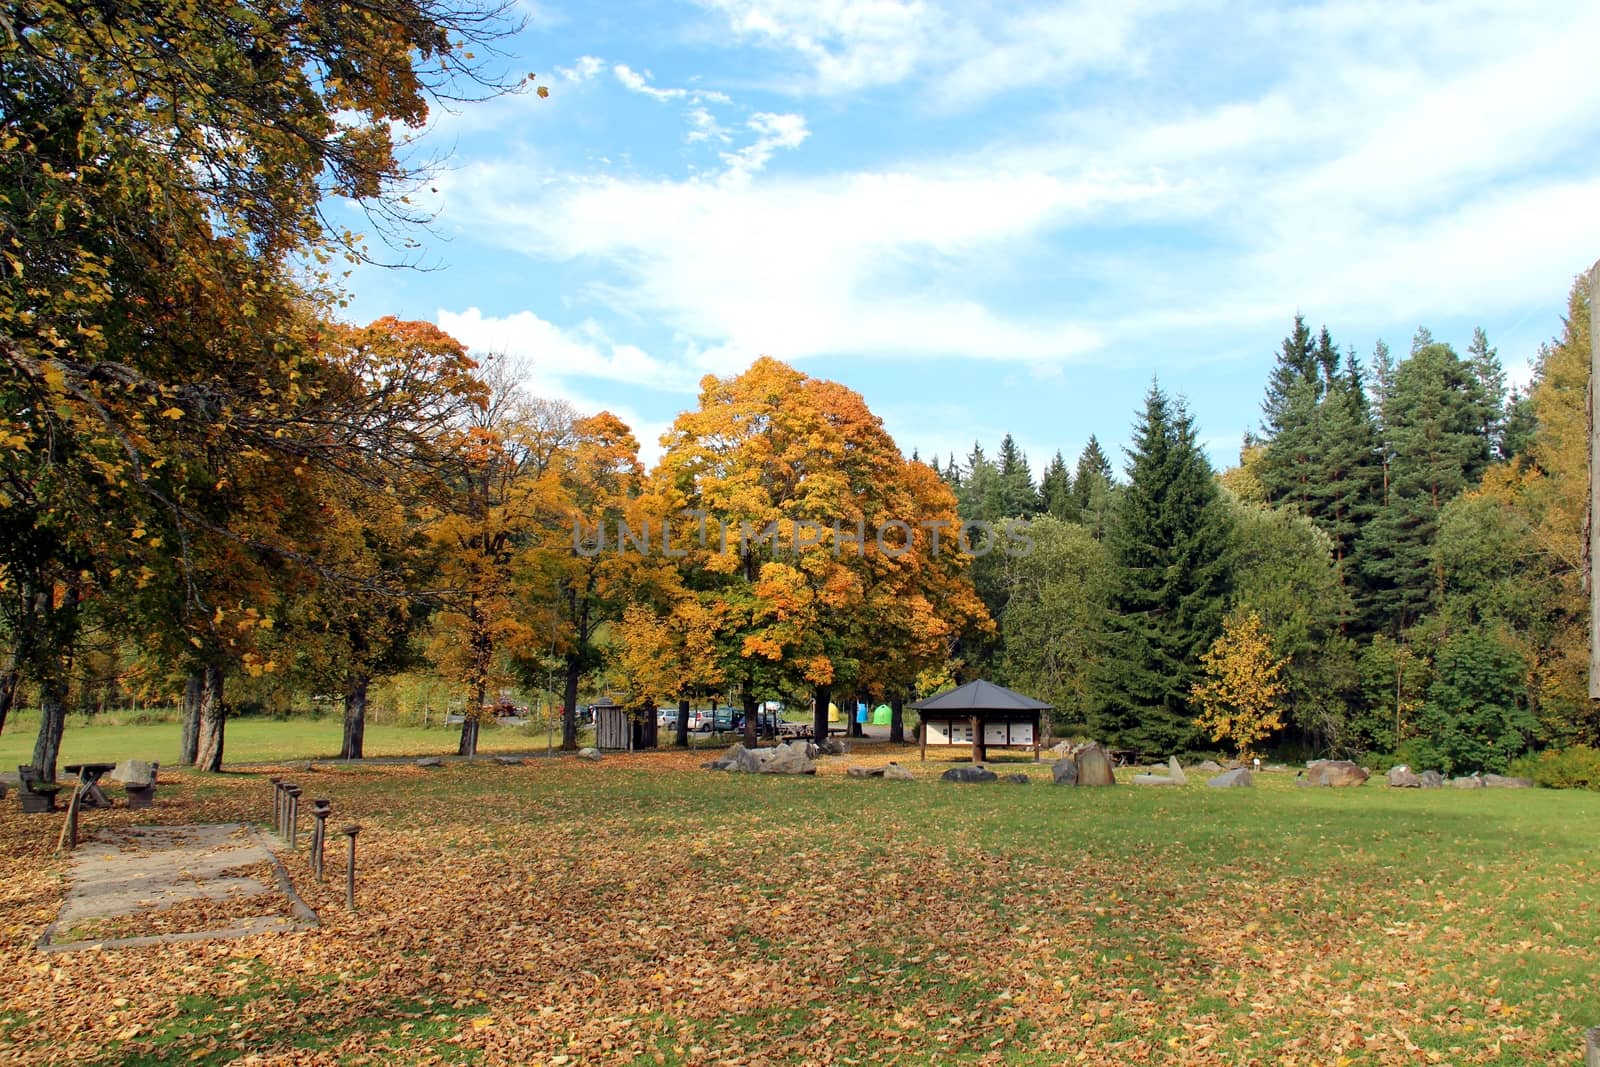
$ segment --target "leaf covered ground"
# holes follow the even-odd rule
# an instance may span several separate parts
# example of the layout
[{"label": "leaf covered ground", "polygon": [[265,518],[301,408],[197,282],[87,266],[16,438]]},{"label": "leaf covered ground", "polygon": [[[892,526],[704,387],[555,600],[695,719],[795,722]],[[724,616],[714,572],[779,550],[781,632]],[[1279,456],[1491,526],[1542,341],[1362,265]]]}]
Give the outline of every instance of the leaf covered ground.
[{"label": "leaf covered ground", "polygon": [[[101,1064],[224,1063],[812,1064],[827,1063],[1529,1064],[1577,1059],[1582,1028],[1600,1023],[1600,883],[1592,837],[1600,796],[1539,791],[1300,790],[1284,775],[1263,775],[1256,790],[1054,788],[1043,765],[1030,785],[957,786],[933,780],[949,764],[912,765],[919,782],[848,779],[845,765],[885,761],[886,753],[827,761],[816,779],[721,775],[698,770],[703,752],[443,766],[328,767],[295,776],[311,795],[332,798],[335,824],[361,822],[358,913],[343,909],[342,851],[329,851],[329,881],[315,883],[302,856],[287,859],[297,889],[324,921],[316,932],[45,956],[32,945],[60,908],[67,863],[52,853],[60,817],[22,816],[9,801],[0,815],[0,1061]],[[88,824],[266,821],[271,795],[265,772],[164,781],[155,810],[90,813]]]}]

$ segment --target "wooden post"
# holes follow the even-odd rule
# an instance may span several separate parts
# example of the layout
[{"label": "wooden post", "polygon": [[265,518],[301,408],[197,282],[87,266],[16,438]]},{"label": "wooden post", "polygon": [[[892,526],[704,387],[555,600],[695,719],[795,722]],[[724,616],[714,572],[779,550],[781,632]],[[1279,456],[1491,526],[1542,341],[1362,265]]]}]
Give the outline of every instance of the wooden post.
[{"label": "wooden post", "polygon": [[919,716],[919,730],[921,750],[921,761],[926,762],[927,738],[929,725],[926,716]]},{"label": "wooden post", "polygon": [[1600,583],[1596,583],[1593,572],[1596,553],[1600,548],[1600,434],[1596,434],[1595,415],[1595,387],[1600,381],[1600,331],[1597,327],[1597,311],[1600,307],[1600,261],[1596,261],[1589,274],[1591,354],[1590,383],[1588,394],[1588,424],[1590,448],[1587,535],[1584,556],[1584,576],[1589,588],[1591,608],[1590,632],[1589,693],[1591,700],[1600,700]]},{"label": "wooden post", "polygon": [[1585,1036],[1585,1067],[1600,1067],[1600,1027],[1595,1027],[1587,1030]]},{"label": "wooden post", "polygon": [[985,742],[983,734],[981,716],[975,714],[970,717],[973,731],[972,754],[972,760],[974,764],[985,763],[987,758]]},{"label": "wooden post", "polygon": [[1035,763],[1040,762],[1042,737],[1041,732],[1044,715],[1040,712],[1035,710],[1034,714],[1033,745],[1033,759]]}]

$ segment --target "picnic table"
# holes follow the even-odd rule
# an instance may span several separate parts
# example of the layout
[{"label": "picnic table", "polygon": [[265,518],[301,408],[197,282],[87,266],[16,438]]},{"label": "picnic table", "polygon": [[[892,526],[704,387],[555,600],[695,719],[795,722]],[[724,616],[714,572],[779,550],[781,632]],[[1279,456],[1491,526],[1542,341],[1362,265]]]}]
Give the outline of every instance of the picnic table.
[{"label": "picnic table", "polygon": [[81,796],[81,803],[98,808],[111,808],[111,801],[105,795],[98,785],[100,778],[116,768],[116,763],[83,763],[72,765],[67,765],[63,768],[66,772],[78,774],[79,780],[77,791]]}]

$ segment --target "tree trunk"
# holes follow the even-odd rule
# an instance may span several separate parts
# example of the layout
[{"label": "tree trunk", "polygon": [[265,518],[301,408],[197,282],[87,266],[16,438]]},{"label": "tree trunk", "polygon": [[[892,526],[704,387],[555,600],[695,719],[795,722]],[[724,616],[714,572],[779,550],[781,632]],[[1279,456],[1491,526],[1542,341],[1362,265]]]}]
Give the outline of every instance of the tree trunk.
[{"label": "tree trunk", "polygon": [[569,751],[578,749],[577,736],[578,730],[576,706],[578,690],[581,673],[581,664],[577,656],[569,656],[567,660],[563,698],[562,727],[562,749]]},{"label": "tree trunk", "polygon": [[198,741],[195,764],[198,770],[219,774],[223,763],[226,708],[224,693],[225,676],[222,666],[208,665],[204,668],[199,718]]},{"label": "tree trunk", "polygon": [[652,700],[647,700],[644,705],[644,717],[641,721],[641,730],[642,748],[654,750],[658,747],[659,717],[659,710]]},{"label": "tree trunk", "polygon": [[19,674],[13,667],[0,672],[0,734],[2,734],[10,711],[14,703],[19,686]]},{"label": "tree trunk", "polygon": [[56,765],[64,728],[67,697],[67,685],[64,676],[47,678],[40,686],[41,720],[32,759],[33,767],[43,781],[55,781]]},{"label": "tree trunk", "polygon": [[860,720],[860,710],[865,694],[858,692],[852,706],[847,713],[847,736],[854,738],[865,737],[864,725]]},{"label": "tree trunk", "polygon": [[343,738],[340,754],[341,759],[363,759],[364,731],[368,700],[369,674],[352,671],[347,675],[344,702]]},{"label": "tree trunk", "polygon": [[469,757],[476,756],[479,733],[480,720],[485,698],[485,688],[480,685],[474,689],[473,703],[466,708],[464,712],[461,735],[458,747],[458,755]]},{"label": "tree trunk", "polygon": [[814,694],[813,729],[814,739],[819,746],[828,737],[829,717],[829,705],[831,701],[831,686],[824,684],[815,687]]},{"label": "tree trunk", "polygon": [[896,696],[891,701],[890,743],[904,743],[905,739],[904,732],[904,697]]},{"label": "tree trunk", "polygon": [[678,706],[678,713],[675,728],[674,744],[678,747],[687,748],[689,744],[688,733],[688,723],[690,708],[690,701],[686,698],[680,698]]},{"label": "tree trunk", "polygon": [[201,701],[204,682],[203,674],[197,671],[189,674],[186,679],[182,705],[182,734],[179,765],[193,766],[196,761],[198,746]]},{"label": "tree trunk", "polygon": [[742,706],[744,718],[743,729],[744,743],[747,748],[754,748],[758,744],[757,733],[757,722],[758,704],[754,693],[747,687],[742,694]]}]

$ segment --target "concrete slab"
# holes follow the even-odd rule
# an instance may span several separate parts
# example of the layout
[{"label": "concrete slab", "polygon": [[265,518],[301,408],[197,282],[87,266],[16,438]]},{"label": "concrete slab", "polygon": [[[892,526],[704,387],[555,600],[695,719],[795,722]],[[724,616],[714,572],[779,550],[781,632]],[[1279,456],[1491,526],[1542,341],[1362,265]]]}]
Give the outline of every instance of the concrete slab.
[{"label": "concrete slab", "polygon": [[[139,826],[102,830],[72,854],[71,887],[55,922],[46,930],[37,947],[45,951],[123,947],[172,941],[249,936],[260,933],[315,928],[317,917],[296,895],[280,862],[257,830],[239,823],[186,826]],[[160,929],[186,904],[199,912],[183,930],[141,933],[141,927]],[[228,901],[232,907],[207,909],[193,902]],[[213,921],[205,916],[219,910],[227,914]]]}]

